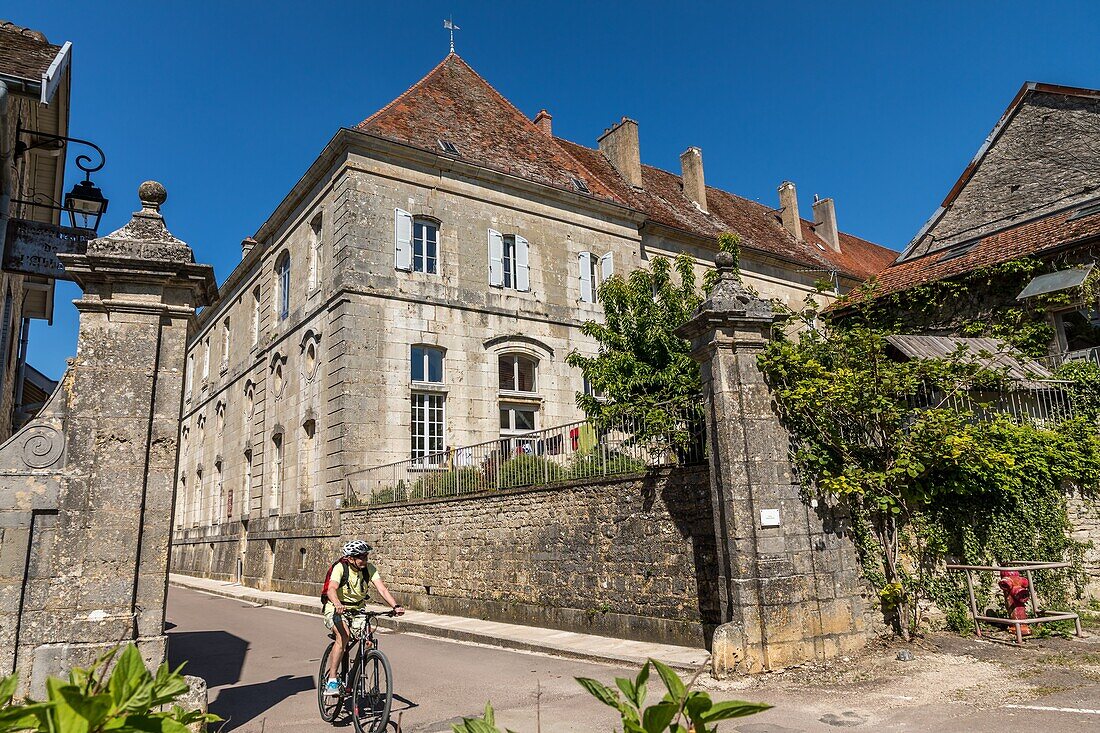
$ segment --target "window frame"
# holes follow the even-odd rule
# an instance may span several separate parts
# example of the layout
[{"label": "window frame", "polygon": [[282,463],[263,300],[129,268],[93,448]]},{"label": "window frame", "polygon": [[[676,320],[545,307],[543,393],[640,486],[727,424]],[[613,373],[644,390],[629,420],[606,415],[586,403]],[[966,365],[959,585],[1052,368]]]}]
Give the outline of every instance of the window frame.
[{"label": "window frame", "polygon": [[[538,374],[540,361],[537,357],[521,352],[506,352],[498,355],[497,362],[498,390],[501,394],[534,396],[538,394],[539,380]],[[519,389],[520,382],[519,362],[520,358],[530,362],[532,366],[531,375],[531,390],[526,390]],[[506,359],[512,359],[512,378],[513,388],[507,389],[500,381],[500,368],[501,362]]]},{"label": "window frame", "polygon": [[291,259],[289,251],[283,251],[277,259],[275,264],[276,284],[275,309],[279,323],[289,318],[290,307]]},{"label": "window frame", "polygon": [[[430,275],[441,275],[440,258],[440,223],[436,220],[422,216],[413,218],[413,225],[411,241],[411,248],[410,271]],[[434,251],[431,257],[428,256],[428,249],[429,241],[424,234],[429,230],[435,235],[430,242]],[[417,255],[418,241],[421,252]],[[429,260],[431,264],[433,269],[429,269]]]},{"label": "window frame", "polygon": [[[442,462],[446,451],[446,394],[438,392],[413,390],[410,397],[410,459],[424,465],[417,467],[432,467]],[[425,460],[430,456],[436,456],[438,460],[437,464],[430,464]],[[432,441],[438,441],[438,448],[433,448]],[[438,421],[434,419],[433,411],[437,411]],[[434,435],[433,430],[438,425],[438,433]]]},{"label": "window frame", "polygon": [[[410,348],[410,370],[409,374],[411,385],[430,385],[434,386],[446,384],[446,349],[430,344],[412,344]],[[436,380],[431,380],[431,356],[434,352],[439,355],[439,368],[440,378]],[[425,378],[417,379],[415,374],[417,350],[421,351],[421,375]]]}]

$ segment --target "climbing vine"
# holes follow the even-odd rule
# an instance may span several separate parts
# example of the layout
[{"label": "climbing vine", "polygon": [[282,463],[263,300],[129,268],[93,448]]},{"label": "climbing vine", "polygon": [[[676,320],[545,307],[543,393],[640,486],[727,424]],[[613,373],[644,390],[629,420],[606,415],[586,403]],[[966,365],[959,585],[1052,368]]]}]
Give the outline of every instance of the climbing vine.
[{"label": "climbing vine", "polygon": [[[1053,293],[1021,302],[1015,299],[1031,279],[1047,270],[1050,265],[1036,258],[1024,257],[976,270],[956,279],[936,281],[915,286],[900,292],[879,294],[874,280],[839,302],[836,311],[836,322],[853,322],[871,325],[889,332],[940,332],[969,337],[990,337],[1000,339],[1031,356],[1043,356],[1055,335],[1048,316],[1049,308],[1070,306],[1081,293]],[[1094,279],[1092,284],[1086,281],[1085,286],[1090,289],[1100,283],[1100,279]]]},{"label": "climbing vine", "polygon": [[[830,329],[806,329],[797,340],[779,337],[768,345],[759,361],[795,443],[795,456],[806,492],[848,515],[866,578],[878,592],[885,615],[904,636],[919,628],[932,603],[945,612],[950,625],[960,628],[966,619],[965,590],[943,568],[948,561],[984,564],[1031,558],[1071,562],[1072,570],[1039,577],[1047,603],[1063,601],[1080,591],[1082,545],[1069,536],[1065,491],[1095,492],[1100,485],[1100,443],[1094,423],[1083,417],[1046,427],[999,418],[978,421],[972,413],[952,407],[951,395],[1001,390],[1006,379],[961,350],[945,358],[904,361],[890,358],[884,329],[869,325],[867,317],[846,319]],[[812,324],[812,309],[804,320]]]}]

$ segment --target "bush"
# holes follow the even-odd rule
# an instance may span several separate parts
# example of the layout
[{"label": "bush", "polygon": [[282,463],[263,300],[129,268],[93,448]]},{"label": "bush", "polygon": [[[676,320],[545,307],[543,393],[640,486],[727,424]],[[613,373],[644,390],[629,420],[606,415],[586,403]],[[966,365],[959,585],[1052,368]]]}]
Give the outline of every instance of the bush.
[{"label": "bush", "polygon": [[427,473],[415,482],[409,492],[408,499],[412,500],[469,493],[480,491],[485,488],[484,478],[480,470],[474,467],[464,467],[438,472]]},{"label": "bush", "polygon": [[644,461],[639,460],[617,451],[606,452],[600,446],[574,454],[569,465],[569,473],[571,478],[577,479],[589,477],[644,472],[647,467]]},{"label": "bush", "polygon": [[499,466],[497,488],[504,489],[533,485],[553,483],[569,479],[569,475],[562,467],[553,461],[540,456],[530,455],[519,455],[505,461]]}]

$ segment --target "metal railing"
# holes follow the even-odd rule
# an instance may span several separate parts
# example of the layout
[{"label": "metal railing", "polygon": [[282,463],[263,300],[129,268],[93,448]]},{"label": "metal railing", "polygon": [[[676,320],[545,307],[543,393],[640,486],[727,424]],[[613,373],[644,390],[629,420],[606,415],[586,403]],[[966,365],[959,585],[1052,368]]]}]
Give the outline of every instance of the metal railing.
[{"label": "metal railing", "polygon": [[1017,383],[996,391],[963,391],[947,393],[937,389],[923,389],[906,399],[907,406],[914,410],[935,408],[953,410],[960,413],[967,413],[974,422],[988,422],[999,416],[1006,415],[1018,422],[1026,421],[1041,425],[1054,424],[1072,418],[1074,414],[1072,395],[1064,388],[1070,383],[1060,380],[1040,380],[1027,383]]},{"label": "metal railing", "polygon": [[701,408],[677,416],[674,420],[657,422],[629,416],[610,424],[580,421],[522,434],[502,436],[496,439],[358,471],[347,475],[344,506],[348,507],[373,505],[560,483],[573,480],[639,472],[654,467],[699,463],[705,460],[705,428]]},{"label": "metal railing", "polygon": [[1037,358],[1036,361],[1049,370],[1053,371],[1067,362],[1085,361],[1100,365],[1100,346],[1090,348],[1060,353]]}]

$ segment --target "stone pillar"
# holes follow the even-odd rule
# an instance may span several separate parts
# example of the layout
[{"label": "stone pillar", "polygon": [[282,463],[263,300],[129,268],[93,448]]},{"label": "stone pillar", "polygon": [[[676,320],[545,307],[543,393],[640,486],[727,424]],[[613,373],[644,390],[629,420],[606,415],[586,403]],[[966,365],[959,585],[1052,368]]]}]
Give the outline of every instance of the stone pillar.
[{"label": "stone pillar", "polygon": [[165,657],[164,620],[185,346],[197,306],[210,304],[217,295],[211,267],[195,264],[191,249],[168,231],[159,210],[167,195],[160,183],[146,181],[139,189],[142,207],[121,230],[89,242],[85,253],[61,256],[64,265],[84,291],[75,303],[80,315],[77,355],[41,413],[0,448],[0,616],[2,620],[0,674],[18,669],[24,689],[40,695],[46,675],[60,675],[120,643],[135,642],[151,666]]},{"label": "stone pillar", "polygon": [[693,357],[700,363],[707,418],[708,445],[719,569],[721,621],[712,642],[713,671],[716,676],[773,669],[831,656],[863,645],[864,638],[858,567],[850,540],[837,532],[839,526],[823,507],[812,508],[803,502],[789,455],[788,437],[773,408],[770,391],[757,364],[757,357],[768,341],[776,318],[769,303],[749,292],[740,281],[732,256],[721,252],[716,260],[721,279],[709,299],[677,334],[691,340]]}]

